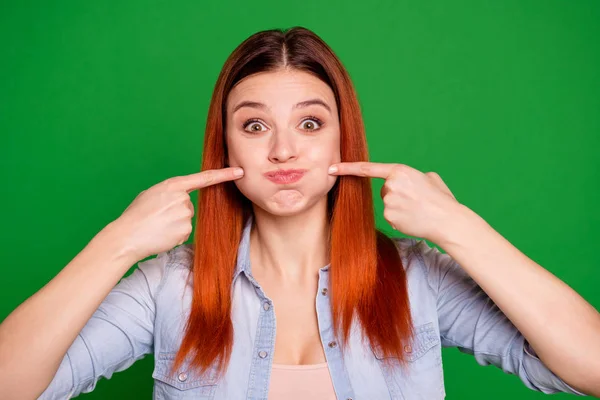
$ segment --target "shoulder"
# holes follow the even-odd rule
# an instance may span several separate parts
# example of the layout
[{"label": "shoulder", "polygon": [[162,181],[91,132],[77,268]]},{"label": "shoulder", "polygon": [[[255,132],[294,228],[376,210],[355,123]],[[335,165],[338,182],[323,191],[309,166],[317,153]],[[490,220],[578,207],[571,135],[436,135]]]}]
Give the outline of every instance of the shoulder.
[{"label": "shoulder", "polygon": [[159,292],[168,280],[186,277],[186,272],[190,271],[193,260],[194,248],[192,244],[184,244],[163,252],[159,253],[154,257],[143,260],[137,263],[137,268],[131,275],[130,280],[138,276],[143,277],[151,292],[155,295]]},{"label": "shoulder", "polygon": [[429,281],[427,263],[423,261],[426,253],[431,250],[430,248],[423,240],[419,239],[404,237],[396,237],[391,238],[398,250],[402,263],[403,268],[406,272],[406,278],[409,284],[409,287],[426,286]]},{"label": "shoulder", "polygon": [[395,237],[390,239],[392,239],[398,248],[402,256],[407,258],[416,257],[420,261],[425,261],[435,257],[442,252],[434,245],[430,245],[425,239],[417,238],[399,237]]},{"label": "shoulder", "polygon": [[424,268],[429,272],[437,272],[433,270],[436,270],[452,269],[458,266],[448,253],[443,252],[434,244],[429,244],[425,239],[405,238],[392,238],[398,248],[403,261],[415,261],[419,263],[420,267]]},{"label": "shoulder", "polygon": [[167,266],[172,269],[182,268],[183,269],[190,269],[191,265],[193,261],[194,251],[194,245],[190,243],[177,246],[167,251],[168,261]]},{"label": "shoulder", "polygon": [[404,266],[406,268],[409,261],[413,260],[415,256],[415,246],[417,242],[417,239],[405,237],[393,237],[391,239],[397,247]]},{"label": "shoulder", "polygon": [[411,243],[406,245],[407,250],[414,259],[414,265],[421,269],[425,275],[429,286],[436,296],[447,292],[447,289],[453,290],[465,290],[465,288],[473,287],[477,285],[467,273],[452,256],[440,249],[434,244],[430,244],[424,239],[411,239]]},{"label": "shoulder", "polygon": [[437,292],[430,276],[430,265],[429,260],[432,254],[439,250],[427,244],[425,240],[413,238],[392,238],[398,249],[401,260],[406,273],[406,278],[409,301],[413,323],[417,325],[428,324],[437,320],[437,309],[436,304],[437,296]]},{"label": "shoulder", "polygon": [[145,270],[161,270],[181,268],[190,268],[193,260],[194,250],[193,244],[183,244],[166,251],[158,253],[155,257],[143,260],[138,263],[139,268]]},{"label": "shoulder", "polygon": [[396,244],[400,253],[404,266],[407,271],[407,279],[411,280],[420,279],[424,279],[434,293],[438,293],[441,283],[450,277],[465,279],[465,273],[455,260],[448,254],[442,251],[434,244],[428,243],[425,239],[405,238],[391,238]]},{"label": "shoulder", "polygon": [[404,267],[407,272],[414,269],[420,269],[427,275],[432,260],[440,253],[438,249],[430,245],[423,239],[403,237],[394,237],[396,238],[391,238],[398,250]]}]

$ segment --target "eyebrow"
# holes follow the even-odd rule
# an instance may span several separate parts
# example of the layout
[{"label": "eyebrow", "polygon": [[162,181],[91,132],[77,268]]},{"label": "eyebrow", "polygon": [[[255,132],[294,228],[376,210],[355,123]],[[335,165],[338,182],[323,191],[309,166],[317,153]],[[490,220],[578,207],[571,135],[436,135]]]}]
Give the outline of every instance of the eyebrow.
[{"label": "eyebrow", "polygon": [[[328,112],[331,113],[331,108],[324,101],[320,99],[315,98],[304,101],[298,103],[291,108],[295,109],[300,108],[304,108],[313,105],[319,105],[327,109]],[[232,114],[244,107],[253,108],[263,110],[269,110],[269,107],[262,103],[254,101],[243,101],[234,107]]]}]

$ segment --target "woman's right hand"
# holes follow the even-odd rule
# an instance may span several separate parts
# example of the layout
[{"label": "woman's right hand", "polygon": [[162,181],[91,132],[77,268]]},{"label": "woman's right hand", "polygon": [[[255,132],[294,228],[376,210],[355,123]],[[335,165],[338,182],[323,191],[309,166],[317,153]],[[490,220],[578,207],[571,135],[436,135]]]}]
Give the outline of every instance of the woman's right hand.
[{"label": "woman's right hand", "polygon": [[[227,181],[235,180],[243,177],[243,169],[234,167],[228,167],[221,169],[207,170],[188,175],[173,177],[159,183],[140,193],[124,211],[119,218],[112,223],[123,241],[123,244],[132,255],[138,260],[170,249],[185,242],[189,237],[192,231],[192,219],[194,215],[194,207],[188,195],[191,191]],[[235,170],[241,171],[241,175],[234,175]]]}]

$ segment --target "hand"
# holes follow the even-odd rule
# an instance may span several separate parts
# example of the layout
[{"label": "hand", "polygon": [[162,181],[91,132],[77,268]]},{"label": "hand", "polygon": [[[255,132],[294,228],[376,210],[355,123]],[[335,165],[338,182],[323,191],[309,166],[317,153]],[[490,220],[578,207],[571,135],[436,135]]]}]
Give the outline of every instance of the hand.
[{"label": "hand", "polygon": [[423,173],[413,168],[403,164],[390,164],[366,162],[344,162],[331,165],[337,168],[337,172],[330,172],[331,175],[351,175],[364,177],[383,178],[385,182],[380,192],[384,205],[383,215],[393,228],[408,235],[427,239],[437,244],[450,225],[453,213],[457,212],[461,205],[454,196],[437,173],[433,172]]},{"label": "hand", "polygon": [[[166,251],[185,242],[189,237],[192,231],[192,219],[194,215],[194,207],[188,195],[191,191],[227,181],[238,179],[243,176],[242,168],[228,167],[223,169],[207,170],[189,175],[173,177],[159,183],[140,193],[117,220],[113,221],[127,248],[138,261],[151,255]],[[233,174],[237,169],[241,172],[240,176]]]}]

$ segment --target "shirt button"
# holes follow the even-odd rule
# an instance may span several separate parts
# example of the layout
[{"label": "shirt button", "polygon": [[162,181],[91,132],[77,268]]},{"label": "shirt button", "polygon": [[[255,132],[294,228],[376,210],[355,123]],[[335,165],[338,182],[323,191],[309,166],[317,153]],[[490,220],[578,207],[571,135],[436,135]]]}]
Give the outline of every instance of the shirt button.
[{"label": "shirt button", "polygon": [[328,343],[328,346],[331,348],[335,348],[337,345],[338,344],[334,341],[332,341]]},{"label": "shirt button", "polygon": [[267,352],[265,351],[261,351],[258,353],[260,358],[265,358],[267,356]]},{"label": "shirt button", "polygon": [[188,376],[187,375],[185,372],[183,372],[178,375],[178,380],[182,382],[186,381]]},{"label": "shirt button", "polygon": [[323,288],[321,292],[323,296],[327,295],[328,290],[327,288]]},{"label": "shirt button", "polygon": [[266,312],[267,311],[270,309],[270,306],[268,302],[264,302],[266,303],[263,303],[263,308]]},{"label": "shirt button", "polygon": [[410,345],[406,345],[405,347],[404,345],[404,349],[406,353],[411,353],[412,351],[412,347]]}]

